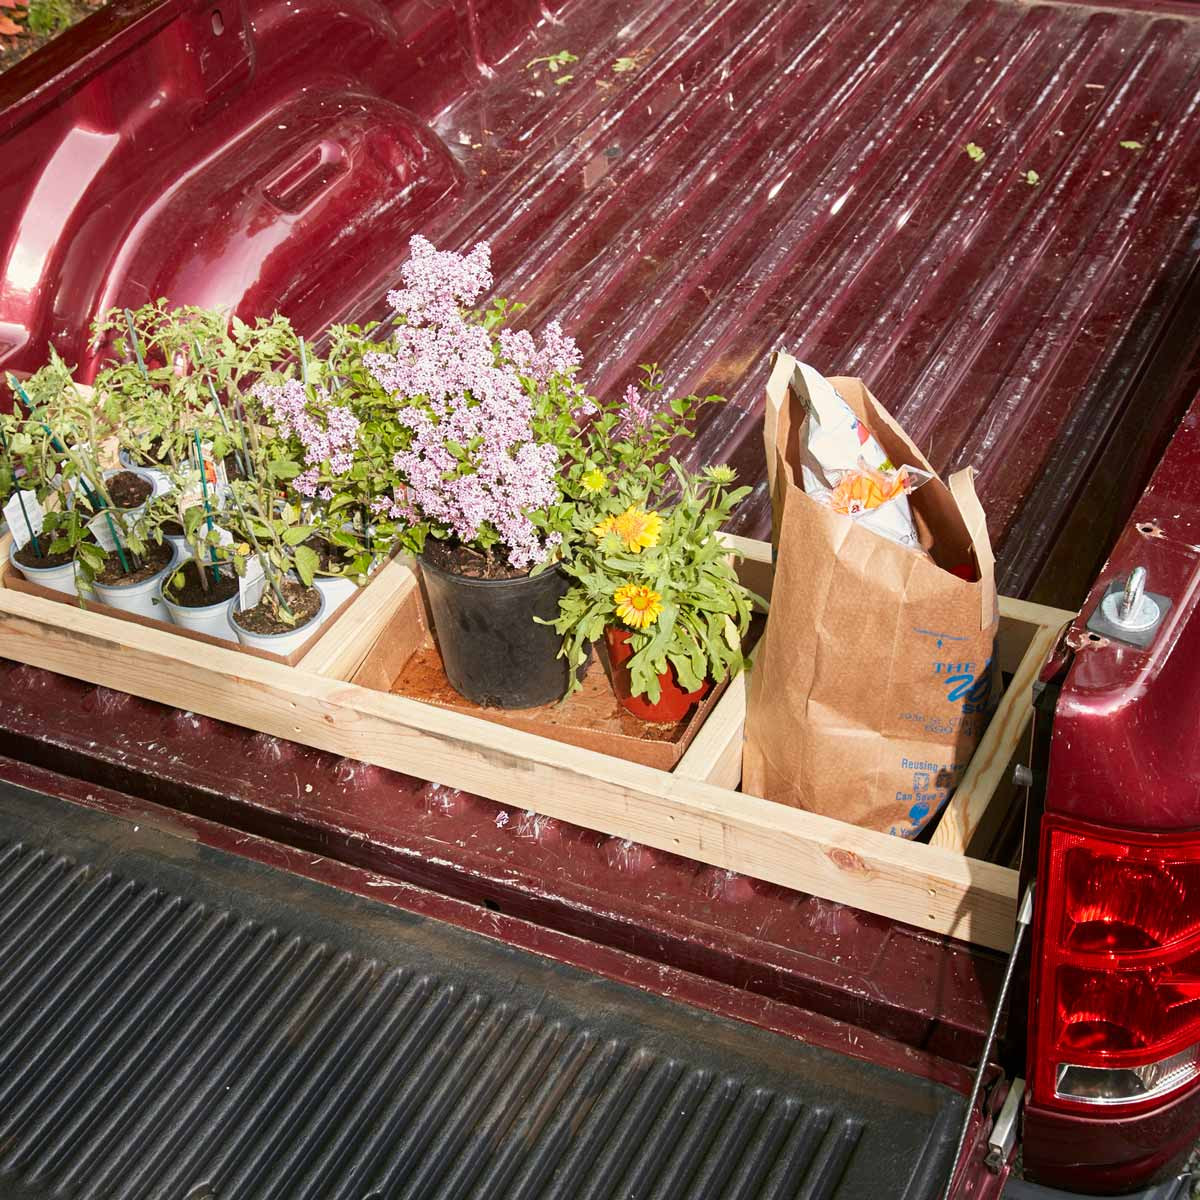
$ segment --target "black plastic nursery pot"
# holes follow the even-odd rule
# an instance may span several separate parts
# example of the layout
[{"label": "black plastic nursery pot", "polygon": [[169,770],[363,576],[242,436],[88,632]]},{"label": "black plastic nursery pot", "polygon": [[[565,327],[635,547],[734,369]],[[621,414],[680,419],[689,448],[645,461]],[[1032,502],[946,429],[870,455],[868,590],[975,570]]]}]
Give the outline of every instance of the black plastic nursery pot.
[{"label": "black plastic nursery pot", "polygon": [[564,696],[568,682],[567,662],[558,657],[562,638],[552,627],[538,623],[534,617],[549,621],[558,617],[559,601],[569,588],[569,580],[557,566],[534,576],[493,580],[472,578],[443,570],[421,555],[421,568],[444,669],[450,685],[468,700],[481,706],[511,709],[530,708],[550,703]]}]

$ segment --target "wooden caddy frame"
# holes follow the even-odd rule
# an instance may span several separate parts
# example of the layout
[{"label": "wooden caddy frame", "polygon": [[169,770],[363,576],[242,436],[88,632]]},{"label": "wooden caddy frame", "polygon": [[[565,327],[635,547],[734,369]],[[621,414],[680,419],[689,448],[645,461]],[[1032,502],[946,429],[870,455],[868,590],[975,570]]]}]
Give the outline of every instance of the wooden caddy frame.
[{"label": "wooden caddy frame", "polygon": [[[0,587],[0,656],[484,796],[498,801],[1000,950],[1011,946],[1017,899],[1017,872],[964,853],[1006,777],[1029,723],[1033,679],[1071,613],[1001,597],[1000,661],[1013,680],[930,844],[914,843],[738,792],[746,696],[744,679],[734,680],[672,773],[658,770],[363,686],[375,641],[405,635],[388,627],[418,581],[406,562],[395,558],[380,569],[360,598],[336,617],[295,666],[244,653],[235,647],[188,640],[166,628],[144,626]],[[743,557],[741,571],[747,584],[764,596],[771,591],[770,545],[730,536],[726,542]]]}]

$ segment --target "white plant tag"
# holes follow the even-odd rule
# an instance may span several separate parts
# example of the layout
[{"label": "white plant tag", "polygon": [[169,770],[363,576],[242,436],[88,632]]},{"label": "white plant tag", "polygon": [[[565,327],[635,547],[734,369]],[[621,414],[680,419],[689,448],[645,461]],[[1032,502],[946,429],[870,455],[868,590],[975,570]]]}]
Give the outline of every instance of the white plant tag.
[{"label": "white plant tag", "polygon": [[7,522],[17,549],[23,549],[30,541],[32,536],[42,532],[44,519],[44,512],[34,492],[28,491],[17,491],[3,507],[4,518]]},{"label": "white plant tag", "polygon": [[[214,525],[214,530],[217,534],[217,544],[222,547],[233,545],[234,541],[233,534],[227,529],[223,527]],[[261,571],[261,563],[259,567]]]},{"label": "white plant tag", "polygon": [[108,513],[101,513],[92,519],[87,526],[99,546],[107,552],[113,552],[119,547],[114,532],[114,525]]},{"label": "white plant tag", "polygon": [[239,610],[243,611],[253,608],[258,605],[262,598],[266,582],[265,573],[261,562],[257,556],[252,556],[247,563],[245,574],[239,578]]}]

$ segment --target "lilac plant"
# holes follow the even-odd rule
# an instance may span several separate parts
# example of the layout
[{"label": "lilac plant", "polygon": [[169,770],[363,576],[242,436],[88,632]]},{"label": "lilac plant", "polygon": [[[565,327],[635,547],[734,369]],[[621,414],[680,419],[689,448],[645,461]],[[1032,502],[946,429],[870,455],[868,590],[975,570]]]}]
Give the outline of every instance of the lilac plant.
[{"label": "lilac plant", "polygon": [[[522,573],[560,557],[569,558],[577,535],[576,508],[613,486],[648,494],[664,481],[668,448],[677,436],[685,436],[701,400],[693,396],[664,403],[661,372],[649,367],[643,387],[631,387],[622,398],[602,403],[587,395],[576,378],[581,366],[580,348],[555,320],[536,333],[506,326],[524,307],[498,298],[480,306],[492,283],[489,246],[480,242],[467,255],[440,251],[423,237],[413,237],[399,288],[387,296],[396,318],[385,340],[373,340],[379,330],[345,326],[332,329],[326,373],[339,403],[351,406],[358,420],[353,481],[369,498],[370,513],[383,538],[395,536],[411,551],[421,552],[427,538],[456,542],[482,554],[490,565]],[[325,474],[320,477],[337,498],[340,485]],[[295,482],[304,488],[316,480],[304,475]]]},{"label": "lilac plant", "polygon": [[580,365],[579,349],[555,321],[537,338],[528,332],[499,328],[515,307],[498,300],[482,312],[472,307],[492,284],[489,246],[482,242],[466,255],[437,251],[425,238],[414,237],[411,256],[401,272],[403,286],[387,297],[400,320],[387,347],[365,353],[362,362],[374,383],[389,398],[397,433],[391,464],[397,481],[388,495],[375,498],[373,511],[394,521],[415,550],[429,537],[455,540],[521,572],[545,563],[562,541],[562,472],[573,464],[563,460],[555,427],[564,418],[574,426],[586,415],[586,400],[572,378]]},{"label": "lilac plant", "polygon": [[330,501],[334,496],[334,483],[352,471],[360,423],[352,409],[332,402],[326,387],[307,388],[299,379],[291,378],[280,384],[258,383],[252,391],[276,435],[286,439],[295,439],[304,467],[291,479],[292,486],[303,498]]}]

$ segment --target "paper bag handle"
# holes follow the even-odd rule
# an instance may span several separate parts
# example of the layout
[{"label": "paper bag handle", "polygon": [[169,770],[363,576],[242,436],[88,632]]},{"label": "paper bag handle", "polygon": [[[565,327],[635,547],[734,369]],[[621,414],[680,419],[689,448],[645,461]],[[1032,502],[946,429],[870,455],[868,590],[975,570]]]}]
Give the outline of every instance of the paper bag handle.
[{"label": "paper bag handle", "polygon": [[966,468],[952,474],[948,481],[949,489],[963,519],[971,539],[980,573],[981,593],[981,629],[990,625],[995,618],[996,606],[995,581],[995,561],[987,529],[986,515],[974,488],[974,468]]},{"label": "paper bag handle", "polygon": [[779,349],[772,356],[772,368],[766,391],[763,432],[769,494],[772,505],[772,542],[776,549],[781,517],[780,505],[776,482],[779,460],[784,452],[787,433],[790,426],[791,384],[796,366],[796,359]]}]

